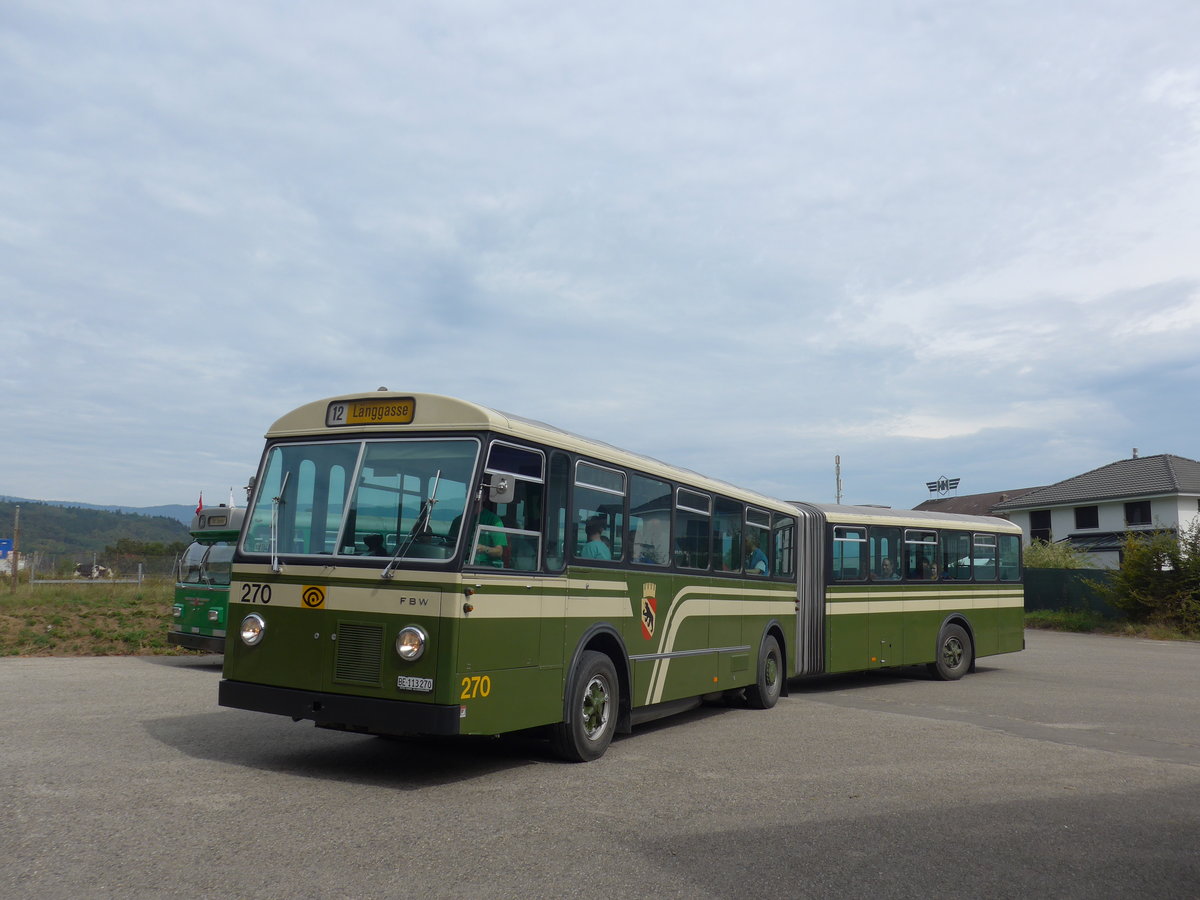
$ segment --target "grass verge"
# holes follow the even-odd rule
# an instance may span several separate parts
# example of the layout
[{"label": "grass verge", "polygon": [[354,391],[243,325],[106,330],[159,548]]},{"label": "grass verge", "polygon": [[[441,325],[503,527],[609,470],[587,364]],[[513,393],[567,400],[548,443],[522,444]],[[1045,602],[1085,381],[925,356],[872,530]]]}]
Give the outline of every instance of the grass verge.
[{"label": "grass verge", "polygon": [[192,651],[182,650],[167,643],[175,583],[169,581],[147,581],[140,585],[97,582],[61,585],[20,584],[14,593],[8,584],[0,587],[0,656],[191,655]]},{"label": "grass verge", "polygon": [[1200,641],[1200,635],[1191,634],[1169,626],[1158,624],[1137,624],[1107,618],[1091,610],[1069,610],[1027,610],[1025,614],[1025,627],[1030,628],[1071,632],[1104,634],[1135,637],[1154,640]]}]

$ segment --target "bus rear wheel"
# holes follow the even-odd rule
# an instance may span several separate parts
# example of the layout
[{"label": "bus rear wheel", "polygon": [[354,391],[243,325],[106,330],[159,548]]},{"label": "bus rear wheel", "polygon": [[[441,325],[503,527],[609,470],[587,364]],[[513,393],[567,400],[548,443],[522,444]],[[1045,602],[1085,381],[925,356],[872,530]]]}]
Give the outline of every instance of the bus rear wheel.
[{"label": "bus rear wheel", "polygon": [[585,651],[581,656],[570,682],[566,707],[566,720],[554,726],[551,732],[551,745],[556,754],[567,761],[578,762],[589,761],[599,758],[607,749],[615,732],[618,714],[619,696],[616,669],[607,655],[594,651]]},{"label": "bus rear wheel", "polygon": [[947,681],[960,679],[970,670],[974,659],[972,642],[966,630],[957,624],[946,624],[941,630],[938,639],[936,660],[928,666],[935,679]]},{"label": "bus rear wheel", "polygon": [[769,709],[775,705],[781,694],[783,679],[783,671],[782,656],[777,639],[772,635],[767,635],[760,648],[756,684],[746,687],[746,698],[750,706],[757,709]]}]

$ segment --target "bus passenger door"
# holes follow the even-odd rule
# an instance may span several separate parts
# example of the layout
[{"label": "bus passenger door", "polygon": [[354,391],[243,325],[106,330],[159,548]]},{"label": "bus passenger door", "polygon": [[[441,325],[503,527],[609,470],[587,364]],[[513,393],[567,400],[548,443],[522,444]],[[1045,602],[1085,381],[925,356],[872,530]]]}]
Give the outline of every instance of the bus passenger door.
[{"label": "bus passenger door", "polygon": [[880,668],[902,664],[903,640],[903,591],[897,586],[872,585],[868,605],[867,650],[868,658],[866,664],[867,668]]},{"label": "bus passenger door", "polygon": [[465,595],[464,614],[460,624],[457,655],[459,671],[463,673],[481,672],[534,666],[538,664],[541,634],[541,610],[542,588],[538,577],[477,573],[464,576]]}]

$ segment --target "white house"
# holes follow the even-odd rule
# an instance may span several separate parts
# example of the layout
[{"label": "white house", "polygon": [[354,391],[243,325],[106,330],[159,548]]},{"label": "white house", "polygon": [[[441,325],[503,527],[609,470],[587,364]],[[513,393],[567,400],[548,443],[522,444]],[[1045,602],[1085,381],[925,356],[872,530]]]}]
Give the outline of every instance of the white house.
[{"label": "white house", "polygon": [[1100,567],[1117,567],[1120,563],[1120,548],[1126,532],[1163,530],[1176,531],[1192,526],[1200,514],[1200,462],[1174,455],[1138,456],[1134,456],[994,504],[992,513],[1008,518],[1022,528],[1024,540],[1069,541],[1076,547],[1091,554],[1092,561]]}]

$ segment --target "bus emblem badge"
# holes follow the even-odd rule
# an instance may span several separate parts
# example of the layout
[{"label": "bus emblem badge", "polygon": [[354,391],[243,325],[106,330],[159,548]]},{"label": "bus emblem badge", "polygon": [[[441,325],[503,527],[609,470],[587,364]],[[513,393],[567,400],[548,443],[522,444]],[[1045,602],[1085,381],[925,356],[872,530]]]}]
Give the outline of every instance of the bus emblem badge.
[{"label": "bus emblem badge", "polygon": [[641,624],[643,637],[647,640],[653,639],[656,617],[656,585],[647,582],[643,587],[643,596],[641,608]]}]

